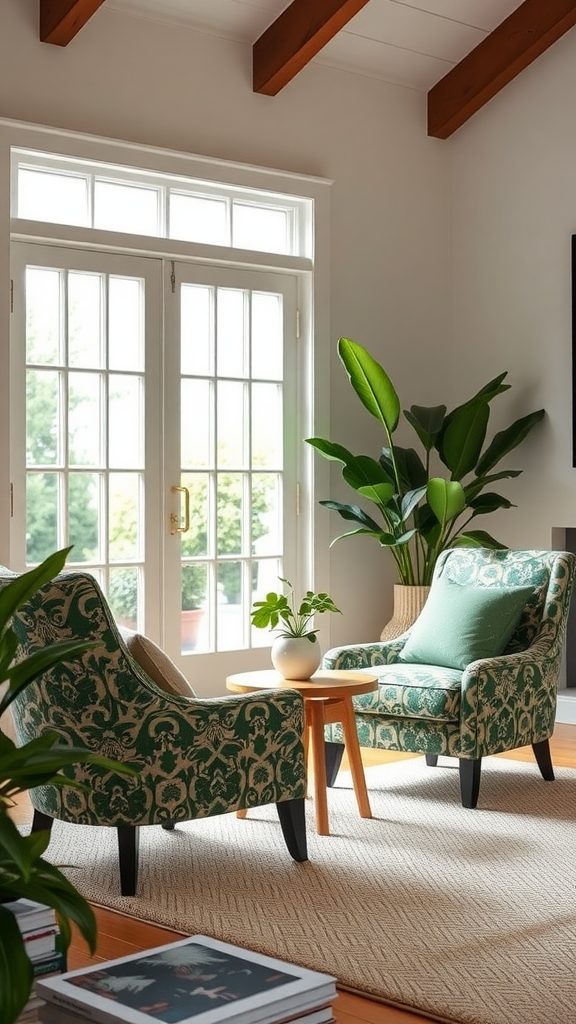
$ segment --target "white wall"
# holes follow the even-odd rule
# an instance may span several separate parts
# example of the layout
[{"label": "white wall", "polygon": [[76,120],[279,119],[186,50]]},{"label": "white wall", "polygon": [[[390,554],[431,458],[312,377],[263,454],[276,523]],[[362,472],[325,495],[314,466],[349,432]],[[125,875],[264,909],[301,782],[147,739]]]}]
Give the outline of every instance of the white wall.
[{"label": "white wall", "polygon": [[[251,86],[251,48],[101,8],[67,49],[38,42],[38,0],[2,0],[0,7],[0,116],[334,179],[331,206],[331,366],[325,368],[332,401],[332,437],[359,452],[377,454],[381,441],[376,422],[359,410],[334,351],[338,336],[349,335],[369,347],[383,362],[406,404],[441,401],[446,392],[445,359],[449,344],[450,148],[426,136],[424,95],[312,64],[274,99],[253,94]],[[327,617],[322,625],[324,645],[376,637],[391,611],[392,561],[366,537],[337,544],[331,555],[330,592],[345,614]],[[0,339],[7,335],[6,287],[0,289]],[[335,472],[332,493],[317,497],[349,497],[345,488],[338,496],[339,474]],[[0,376],[0,408],[6,408],[6,374]],[[6,255],[0,239],[0,273],[6,281]],[[5,543],[7,521],[0,521],[0,545]],[[5,455],[0,487],[8,480]],[[333,536],[342,520],[329,519]]]},{"label": "white wall", "polygon": [[576,526],[576,470],[572,468],[570,241],[576,227],[576,33],[573,29],[535,62],[452,137],[450,144],[453,162],[454,298],[452,357],[455,387],[468,394],[478,382],[506,369],[514,390],[497,399],[493,409],[505,420],[543,406],[548,418],[505,464],[524,470],[523,476],[501,488],[520,507],[493,517],[494,531],[503,542],[520,547],[550,547],[552,526]]}]

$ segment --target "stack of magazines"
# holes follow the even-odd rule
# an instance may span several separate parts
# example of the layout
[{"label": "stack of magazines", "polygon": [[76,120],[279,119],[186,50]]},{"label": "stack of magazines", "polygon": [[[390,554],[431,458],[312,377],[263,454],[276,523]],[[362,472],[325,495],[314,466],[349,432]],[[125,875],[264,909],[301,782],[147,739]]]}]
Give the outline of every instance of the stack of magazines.
[{"label": "stack of magazines", "polygon": [[260,954],[202,935],[194,936],[142,952],[37,981],[37,993],[46,1003],[37,1011],[40,1024],[79,1024],[86,1019],[103,1024],[151,1024],[158,1021],[167,1024],[335,1024],[332,1005],[337,995],[334,977]]},{"label": "stack of magazines", "polygon": [[37,1011],[42,1002],[36,991],[37,978],[48,977],[64,972],[66,968],[66,958],[59,945],[59,930],[54,909],[46,905],[29,899],[22,899],[5,903],[3,907],[12,913],[18,924],[24,942],[24,946],[32,965],[34,980],[32,990],[27,1003],[18,1019],[18,1024],[25,1024],[37,1020]]}]

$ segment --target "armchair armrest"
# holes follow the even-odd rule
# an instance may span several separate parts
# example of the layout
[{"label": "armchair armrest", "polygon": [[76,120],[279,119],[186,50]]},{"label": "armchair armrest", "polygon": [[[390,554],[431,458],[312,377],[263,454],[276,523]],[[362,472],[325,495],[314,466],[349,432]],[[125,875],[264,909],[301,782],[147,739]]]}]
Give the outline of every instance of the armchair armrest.
[{"label": "armchair armrest", "polygon": [[549,737],[554,729],[557,698],[557,687],[561,655],[558,646],[540,642],[524,651],[476,661],[466,668],[462,675],[461,714],[461,749],[464,756],[472,758],[485,756],[540,741]]},{"label": "armchair armrest", "polygon": [[398,657],[408,637],[407,632],[392,640],[342,646],[330,649],[323,657],[322,668],[328,670],[344,669],[351,670],[368,669],[374,666],[392,664],[398,661]]}]

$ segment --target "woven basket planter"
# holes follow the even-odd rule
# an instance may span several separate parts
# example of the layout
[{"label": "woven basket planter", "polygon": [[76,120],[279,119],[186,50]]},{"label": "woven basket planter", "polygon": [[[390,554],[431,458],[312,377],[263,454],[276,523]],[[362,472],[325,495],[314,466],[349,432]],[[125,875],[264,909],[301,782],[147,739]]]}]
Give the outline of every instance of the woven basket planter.
[{"label": "woven basket planter", "polygon": [[383,629],[380,638],[382,640],[388,640],[396,638],[406,631],[414,622],[419,615],[426,601],[430,590],[430,586],[416,585],[407,585],[395,584],[394,589],[394,603],[393,616]]}]

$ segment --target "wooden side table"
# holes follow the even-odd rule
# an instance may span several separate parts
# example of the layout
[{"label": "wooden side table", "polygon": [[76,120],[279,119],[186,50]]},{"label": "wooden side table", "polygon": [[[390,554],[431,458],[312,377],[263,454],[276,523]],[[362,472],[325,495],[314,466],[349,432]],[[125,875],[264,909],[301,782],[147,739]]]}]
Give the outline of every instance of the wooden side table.
[{"label": "wooden side table", "polygon": [[371,810],[368,796],[351,698],[355,695],[374,691],[377,687],[377,676],[368,673],[343,670],[332,670],[318,671],[308,680],[285,680],[275,669],[232,674],[226,681],[227,689],[240,693],[251,692],[258,690],[282,688],[297,690],[303,696],[305,704],[305,727],[304,742],[306,754],[311,747],[317,832],[321,835],[329,836],[324,730],[324,726],[333,722],[342,722],[345,746],[349,761],[353,785],[360,816],[366,818],[371,818]]}]

